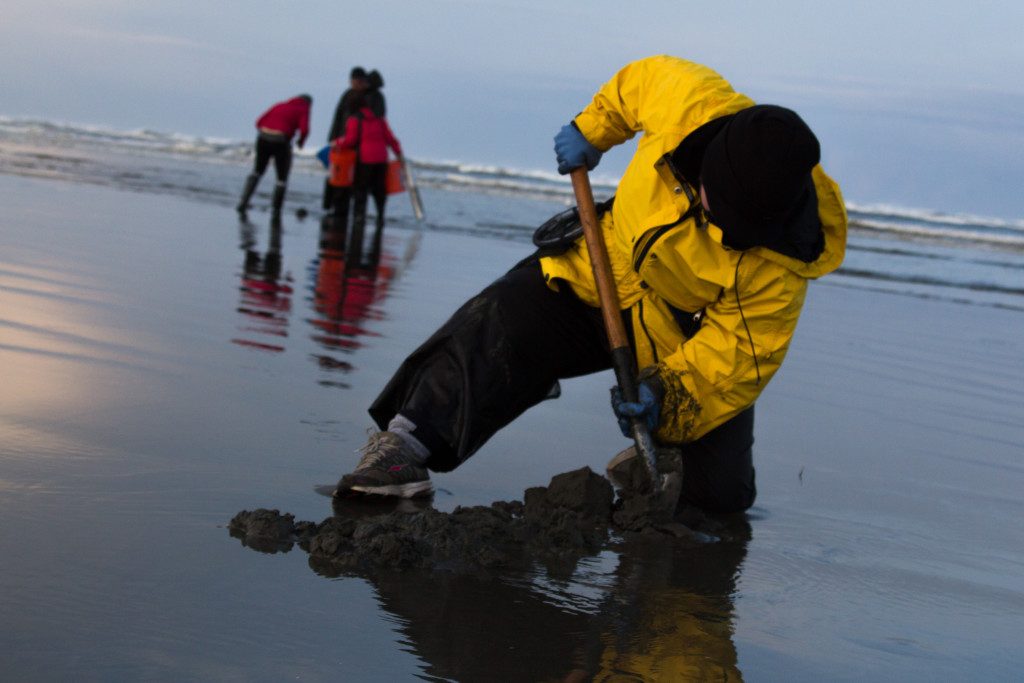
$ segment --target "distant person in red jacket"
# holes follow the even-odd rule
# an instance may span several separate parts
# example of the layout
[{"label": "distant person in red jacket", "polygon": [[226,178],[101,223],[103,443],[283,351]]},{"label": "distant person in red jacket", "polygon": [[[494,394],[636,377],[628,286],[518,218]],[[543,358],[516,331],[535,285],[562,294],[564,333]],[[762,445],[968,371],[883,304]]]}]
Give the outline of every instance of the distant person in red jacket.
[{"label": "distant person in red jacket", "polygon": [[309,119],[312,97],[306,93],[285,101],[276,103],[259,117],[256,122],[258,133],[255,146],[255,163],[253,171],[247,178],[241,199],[236,210],[244,217],[249,207],[249,201],[270,160],[274,159],[277,181],[274,190],[272,204],[274,217],[279,218],[283,204],[292,160],[291,141],[298,131],[297,147],[301,149],[309,133]]},{"label": "distant person in red jacket", "polygon": [[[366,207],[368,195],[372,195],[376,206],[376,227],[372,255],[379,255],[384,222],[384,214],[387,197],[386,184],[386,175],[388,163],[388,147],[393,151],[398,159],[403,158],[400,143],[393,134],[385,118],[376,114],[366,99],[362,97],[354,114],[346,120],[345,135],[336,139],[334,143],[337,147],[357,149],[357,158],[353,186],[353,200],[352,233],[348,250],[355,258],[361,258],[362,245],[366,219]],[[335,206],[335,216],[343,216],[347,207]]]}]

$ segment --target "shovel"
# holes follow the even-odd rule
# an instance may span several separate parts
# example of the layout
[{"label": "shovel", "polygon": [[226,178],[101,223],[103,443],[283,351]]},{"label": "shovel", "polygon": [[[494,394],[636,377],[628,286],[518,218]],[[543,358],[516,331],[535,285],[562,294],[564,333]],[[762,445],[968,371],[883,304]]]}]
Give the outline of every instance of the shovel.
[{"label": "shovel", "polygon": [[[608,337],[616,380],[625,401],[635,403],[638,399],[638,388],[633,354],[621,315],[619,301],[603,236],[599,224],[587,169],[580,167],[572,170],[570,174],[584,236],[592,266],[605,328]],[[656,508],[671,515],[674,510],[681,488],[681,475],[677,472],[661,474],[658,469],[656,450],[652,437],[645,421],[640,418],[631,418],[631,429],[636,449],[645,462],[651,485],[652,501]]]}]

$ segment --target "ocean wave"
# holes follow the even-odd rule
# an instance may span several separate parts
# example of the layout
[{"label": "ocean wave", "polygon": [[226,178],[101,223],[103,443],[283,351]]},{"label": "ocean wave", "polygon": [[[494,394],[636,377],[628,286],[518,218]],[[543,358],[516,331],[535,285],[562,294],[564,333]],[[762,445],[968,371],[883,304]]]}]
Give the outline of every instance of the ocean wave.
[{"label": "ocean wave", "polygon": [[[86,149],[91,147],[108,152],[120,151],[226,163],[250,163],[253,142],[219,137],[169,133],[147,129],[122,130],[106,126],[77,124],[33,118],[0,117],[0,143]],[[931,241],[944,244],[957,243],[1018,251],[1024,250],[1024,219],[1008,220],[964,213],[952,214],[927,209],[881,204],[847,202],[852,232],[907,241]],[[548,170],[524,169],[455,160],[409,159],[418,180],[423,186],[449,190],[502,194],[570,203],[574,198],[569,178]],[[323,173],[313,147],[296,152],[296,168],[311,173]],[[619,178],[597,173],[590,178],[596,196],[605,197],[614,193]],[[36,175],[53,174],[54,158],[46,157],[46,168],[28,169],[23,172]],[[32,162],[20,159],[22,166]]]},{"label": "ocean wave", "polygon": [[866,204],[847,202],[846,206],[851,218],[865,217],[887,218],[921,224],[931,224],[955,226],[974,226],[994,230],[1003,230],[1013,234],[1024,234],[1024,219],[1008,220],[963,213],[952,214],[924,209],[918,209],[886,204]]},{"label": "ocean wave", "polygon": [[[944,242],[966,242],[1006,248],[1024,249],[1024,231],[1012,228],[992,227],[985,229],[969,229],[988,227],[982,223],[962,223],[948,222],[944,228],[931,225],[926,221],[919,223],[904,223],[866,218],[860,218],[850,215],[850,228],[910,238],[922,238]],[[1015,231],[1009,234],[1002,232],[1006,229]]]},{"label": "ocean wave", "polygon": [[47,143],[73,147],[100,145],[113,150],[161,152],[197,156],[248,156],[252,143],[217,137],[191,135],[180,133],[167,133],[144,128],[128,130],[117,129],[101,125],[75,124],[40,119],[0,117],[0,138],[25,143]]}]

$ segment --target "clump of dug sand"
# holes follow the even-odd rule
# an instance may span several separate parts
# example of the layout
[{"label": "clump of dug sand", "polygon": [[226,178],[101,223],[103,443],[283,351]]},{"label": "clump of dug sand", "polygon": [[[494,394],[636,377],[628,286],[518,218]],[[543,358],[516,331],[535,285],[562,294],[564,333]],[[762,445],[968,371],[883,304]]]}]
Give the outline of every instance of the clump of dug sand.
[{"label": "clump of dug sand", "polygon": [[310,554],[310,563],[323,573],[338,574],[386,569],[419,569],[461,572],[513,567],[538,559],[559,560],[595,553],[609,544],[611,532],[630,537],[670,537],[700,542],[709,538],[671,521],[639,494],[616,498],[609,481],[586,467],[554,476],[547,487],[533,487],[524,491],[523,501],[500,501],[487,506],[459,507],[449,514],[427,507],[415,512],[393,512],[369,516],[337,515],[318,523],[294,521],[294,515],[266,509],[239,512],[229,523],[229,532],[250,547],[265,552],[282,552],[296,543]]}]

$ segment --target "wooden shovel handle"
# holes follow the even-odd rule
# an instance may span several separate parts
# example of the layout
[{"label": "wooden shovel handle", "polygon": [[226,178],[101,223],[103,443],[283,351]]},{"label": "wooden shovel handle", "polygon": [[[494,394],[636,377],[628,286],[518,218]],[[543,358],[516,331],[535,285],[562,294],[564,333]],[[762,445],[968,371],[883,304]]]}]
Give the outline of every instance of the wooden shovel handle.
[{"label": "wooden shovel handle", "polygon": [[592,267],[606,330],[612,350],[629,347],[629,342],[621,315],[619,301],[606,246],[597,215],[588,173],[586,167],[579,167],[570,173],[581,223]]}]

